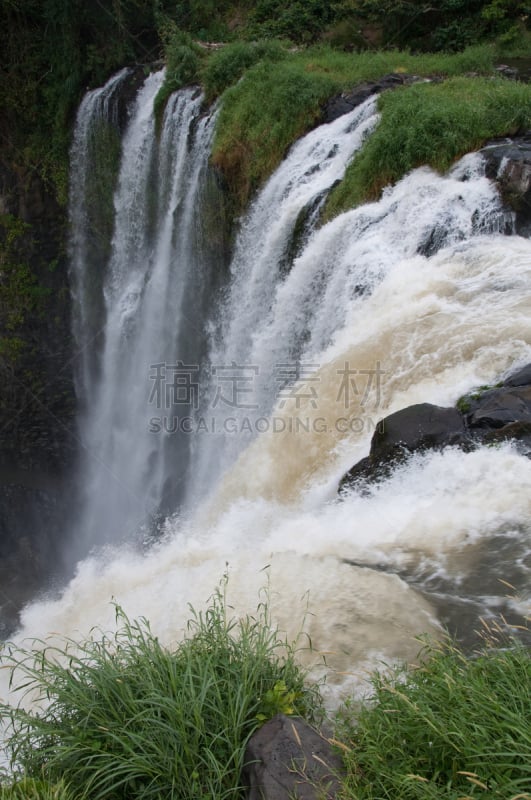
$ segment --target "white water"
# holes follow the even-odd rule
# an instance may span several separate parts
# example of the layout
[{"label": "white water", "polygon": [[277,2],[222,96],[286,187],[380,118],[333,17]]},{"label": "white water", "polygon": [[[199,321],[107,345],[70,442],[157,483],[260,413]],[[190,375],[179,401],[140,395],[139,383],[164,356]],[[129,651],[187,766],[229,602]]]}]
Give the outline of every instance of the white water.
[{"label": "white water", "polygon": [[[221,309],[221,322],[213,337],[210,358],[214,370],[234,364],[236,369],[218,371],[217,376],[242,378],[225,395],[227,402],[216,402],[215,390],[210,393],[210,406],[202,411],[217,418],[217,425],[222,426],[227,409],[241,419],[246,416],[250,406],[256,405],[255,417],[269,414],[280,385],[273,368],[277,362],[286,362],[285,373],[289,376],[299,354],[306,327],[292,323],[289,330],[279,330],[280,338],[273,334],[273,341],[265,335],[275,298],[291,260],[289,252],[293,234],[301,214],[306,217],[300,233],[301,246],[310,233],[322,200],[334,183],[342,177],[348,163],[377,123],[376,100],[374,96],[350,113],[309,133],[293,146],[282,164],[270,178],[248,212],[240,228],[230,269],[231,283]],[[196,499],[208,491],[242,446],[235,438],[216,437],[203,443],[194,464]],[[285,321],[303,319],[305,298],[301,296],[288,307]]]},{"label": "white water", "polygon": [[[72,553],[85,554],[91,546],[135,537],[140,527],[158,513],[168,494],[167,437],[151,435],[148,421],[160,403],[160,388],[156,384],[157,364],[175,364],[179,341],[190,324],[190,310],[183,307],[183,298],[190,282],[195,280],[193,251],[199,189],[210,149],[214,116],[203,117],[192,132],[192,125],[198,119],[202,97],[191,89],[172,96],[166,109],[159,142],[156,137],[152,102],[163,81],[162,71],[147,78],[137,97],[123,141],[118,184],[114,198],[115,221],[110,255],[102,286],[104,302],[103,341],[98,371],[81,390],[86,410],[79,426],[85,454],[81,472],[84,490]],[[85,257],[85,249],[74,244],[78,281],[82,286],[92,265]],[[77,151],[81,151],[90,131],[83,106],[77,132]],[[173,464],[172,491],[185,477],[185,464]],[[75,217],[82,217],[84,198],[80,192],[74,192]],[[89,342],[84,349],[84,364],[95,358]],[[78,305],[87,317],[84,305],[89,300],[87,291]]]},{"label": "white water", "polygon": [[98,248],[98,239],[101,234],[92,218],[93,212],[88,199],[90,179],[95,164],[92,150],[96,147],[95,138],[101,130],[101,125],[108,125],[116,130],[118,126],[116,99],[122,81],[126,78],[128,71],[124,69],[111,78],[105,86],[87,93],[79,107],[70,156],[71,173],[69,210],[70,214],[70,275],[72,291],[72,314],[74,338],[82,357],[77,360],[77,388],[79,397],[88,397],[95,377],[93,337],[99,333],[93,327],[94,306],[98,304],[98,292],[92,271],[98,268],[93,262],[92,251]]},{"label": "white water", "polygon": [[[17,640],[55,631],[70,636],[86,635],[95,624],[111,630],[114,624],[113,597],[133,616],[145,615],[162,641],[170,646],[181,638],[189,615],[188,602],[202,608],[229,564],[229,600],[238,614],[255,609],[268,574],[275,620],[290,636],[298,632],[308,603],[306,626],[316,652],[305,656],[310,663],[328,652],[330,702],[365,679],[366,669],[382,659],[413,658],[418,648],[414,635],[438,628],[440,618],[457,626],[461,617],[512,609],[529,614],[531,530],[531,461],[510,445],[464,453],[453,449],[417,457],[364,495],[336,496],[337,483],[345,470],[367,453],[374,423],[386,413],[416,402],[452,404],[471,387],[493,382],[531,359],[531,242],[499,234],[507,226],[494,187],[483,177],[477,157],[468,157],[444,178],[424,169],[413,172],[377,203],[346,213],[312,235],[289,271],[277,269],[295,220],[288,201],[298,182],[285,181],[284,197],[270,210],[271,224],[282,231],[267,244],[267,211],[255,219],[265,194],[284,180],[282,165],[244,221],[233,265],[233,288],[223,308],[222,337],[212,349],[224,364],[256,365],[269,377],[279,364],[312,364],[310,372],[271,408],[280,382],[254,381],[251,388],[259,407],[252,412],[250,428],[219,461],[238,459],[225,473],[206,504],[192,516],[166,520],[166,539],[146,554],[111,551],[79,563],[76,575],[59,600],[40,601],[25,609]],[[113,396],[121,411],[118,419],[110,413],[112,402],[102,403],[113,442],[122,437],[125,455],[133,461],[143,442],[126,427],[128,392]],[[209,417],[223,427],[219,438],[205,429],[195,437],[199,451],[212,455],[230,414],[237,429],[251,412],[218,408]],[[151,323],[140,311],[141,279],[137,293],[127,293],[116,309],[117,319]],[[327,151],[331,127],[312,133],[313,141]],[[340,389],[346,364],[353,372],[348,399]],[[381,370],[379,391],[366,385],[377,364]],[[519,595],[507,601],[504,580],[518,584]],[[263,416],[270,430],[257,436],[252,421]],[[109,296],[122,298],[119,279],[108,288]],[[508,547],[507,559],[496,558],[500,541]],[[245,248],[255,241],[257,248],[244,263]],[[257,305],[255,309],[244,298],[246,284]],[[302,206],[318,194],[305,188]],[[126,353],[125,381],[133,360]],[[112,275],[123,276],[118,264]]]}]

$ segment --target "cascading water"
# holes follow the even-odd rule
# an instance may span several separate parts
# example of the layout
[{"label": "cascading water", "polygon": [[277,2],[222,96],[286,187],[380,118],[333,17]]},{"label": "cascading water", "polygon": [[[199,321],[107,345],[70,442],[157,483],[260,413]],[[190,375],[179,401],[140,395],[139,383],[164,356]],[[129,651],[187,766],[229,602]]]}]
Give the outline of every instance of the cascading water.
[{"label": "cascading water", "polygon": [[[228,287],[210,330],[211,385],[203,389],[203,406],[191,418],[193,444],[190,497],[209,491],[210,498],[183,517],[165,520],[165,537],[144,554],[129,552],[85,559],[60,600],[36,603],[23,611],[20,637],[53,630],[71,636],[86,635],[92,626],[114,627],[113,596],[132,617],[145,615],[162,642],[171,644],[182,636],[190,603],[200,609],[229,565],[229,601],[237,614],[255,609],[268,566],[273,616],[290,636],[297,631],[308,603],[306,626],[316,651],[328,652],[330,692],[357,684],[375,661],[415,655],[418,645],[413,636],[445,622],[456,628],[460,619],[501,611],[529,613],[531,534],[531,461],[509,444],[466,453],[453,448],[414,457],[378,485],[337,498],[337,483],[344,471],[366,454],[377,418],[415,402],[450,404],[472,387],[492,382],[531,359],[531,242],[504,234],[511,226],[493,185],[484,177],[480,156],[467,156],[444,178],[427,169],[415,170],[375,203],[355,209],[314,231],[315,209],[376,120],[371,102],[349,116],[314,131],[298,143],[264,188],[240,226]],[[152,441],[146,434],[151,419],[140,409],[146,393],[146,363],[195,364],[181,322],[191,314],[180,283],[171,284],[168,252],[187,270],[186,259],[198,269],[193,241],[193,191],[179,192],[180,185],[195,186],[207,157],[212,120],[204,119],[188,134],[200,104],[190,91],[175,96],[168,110],[158,151],[148,105],[160,77],[147,81],[130,121],[115,200],[117,219],[106,281],[106,325],[100,375],[83,424],[99,457],[108,464],[123,462],[142,509],[160,500],[165,476],[183,465],[163,459],[171,433]],[[87,527],[124,528],[133,517],[118,504],[114,512],[105,512],[110,492],[104,472],[87,480]],[[141,180],[157,169],[173,181],[156,195],[142,196]],[[193,159],[183,160],[184,141],[170,138],[170,122],[195,140]],[[500,579],[516,585],[521,596],[508,598]],[[120,239],[120,214],[130,238]],[[172,350],[158,347],[169,336]],[[136,162],[134,183],[128,163]]]},{"label": "cascading water", "polygon": [[[124,138],[114,203],[114,229],[99,289],[102,313],[91,316],[94,288],[93,259],[88,257],[86,222],[90,212],[86,205],[95,198],[82,192],[84,171],[90,170],[88,146],[95,126],[104,117],[105,103],[120,82],[120,75],[112,79],[104,89],[90,94],[80,109],[76,134],[72,197],[73,241],[73,276],[76,289],[78,318],[77,330],[82,366],[79,384],[85,410],[79,426],[85,454],[82,466],[83,496],[73,546],[74,555],[84,555],[91,546],[134,538],[140,529],[165,508],[170,508],[181,494],[187,471],[187,439],[179,441],[178,458],[171,458],[176,442],[165,435],[153,435],[148,421],[160,405],[164,370],[177,367],[177,358],[199,363],[203,339],[195,316],[202,311],[202,297],[208,282],[202,248],[197,242],[204,184],[215,116],[211,114],[199,119],[202,97],[197,91],[186,90],[171,97],[163,117],[160,138],[156,134],[152,103],[165,75],[161,72],[150,76],[139,91]],[[103,339],[100,351],[91,344],[90,337]]]},{"label": "cascading water", "polygon": [[[292,147],[281,167],[272,176],[253,204],[240,229],[231,266],[231,283],[221,310],[219,324],[211,346],[210,358],[213,375],[208,407],[201,410],[217,434],[204,440],[194,463],[196,497],[204,495],[250,437],[243,424],[250,410],[260,417],[270,413],[281,383],[293,383],[293,374],[306,332],[303,325],[292,326],[289,338],[264,344],[262,333],[269,319],[272,301],[298,250],[302,248],[318,218],[318,211],[332,185],[342,177],[349,161],[379,120],[374,96],[352,112],[308,134]],[[223,436],[223,425],[227,410],[238,419],[239,437]],[[275,366],[284,360],[284,373],[275,374]],[[300,316],[299,309],[289,308],[289,317]],[[227,391],[223,392],[223,381]]]}]

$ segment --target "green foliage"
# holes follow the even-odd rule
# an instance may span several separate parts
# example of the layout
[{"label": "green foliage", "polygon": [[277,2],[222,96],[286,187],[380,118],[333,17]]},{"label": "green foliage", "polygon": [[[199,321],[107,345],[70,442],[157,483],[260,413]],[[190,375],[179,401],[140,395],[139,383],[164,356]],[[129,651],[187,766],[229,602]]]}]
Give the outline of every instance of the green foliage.
[{"label": "green foliage", "polygon": [[340,0],[335,5],[336,17],[344,21],[348,20],[353,28],[373,27],[380,30],[380,43],[385,47],[408,47],[418,51],[431,52],[435,51],[456,52],[471,44],[504,34],[515,25],[529,26],[531,6],[527,0],[443,0],[437,3],[430,3],[423,0]]},{"label": "green foliage", "polygon": [[205,91],[208,103],[221,94],[228,87],[236,83],[248,68],[260,61],[275,62],[283,60],[287,55],[286,49],[281,42],[273,40],[265,40],[254,42],[234,42],[213,53],[205,64],[201,77],[201,81]]},{"label": "green foliage", "polygon": [[492,385],[482,385],[462,396],[456,401],[456,407],[460,412],[464,414],[469,412],[472,405],[472,401],[476,401],[480,399],[484,393],[496,388],[500,388],[504,385],[502,381]]},{"label": "green foliage", "polygon": [[237,85],[227,89],[224,95],[213,150],[213,160],[223,171],[232,190],[243,207],[252,192],[277,166],[288,147],[317,121],[322,103],[335,90],[334,80],[322,72],[312,73],[303,69],[290,58],[278,64],[261,63],[251,68]]},{"label": "green foliage", "polygon": [[501,79],[488,79],[457,77],[439,84],[418,84],[382,94],[379,99],[379,106],[382,116],[380,124],[348,168],[344,180],[331,192],[326,209],[326,217],[330,218],[341,212],[368,200],[375,199],[386,185],[394,183],[413,168],[426,164],[442,172],[448,169],[455,160],[467,152],[477,149],[489,138],[506,135],[513,135],[531,125],[531,86]]},{"label": "green foliage", "polygon": [[0,96],[1,100],[0,131],[3,141],[4,156],[25,169],[36,170],[64,204],[67,199],[68,152],[72,119],[81,94],[88,85],[99,85],[116,69],[139,58],[151,61],[158,53],[158,40],[155,22],[156,3],[143,0],[101,0],[97,3],[87,3],[82,0],[11,0],[0,5],[0,48],[3,57],[0,67]]},{"label": "green foliage", "polygon": [[456,408],[461,414],[465,414],[469,412],[471,408],[471,403],[468,395],[463,395],[465,396],[460,397],[456,403]]},{"label": "green foliage", "polygon": [[178,27],[191,33],[200,39],[211,40],[225,39],[227,30],[224,20],[226,13],[231,11],[234,3],[229,0],[179,0],[168,7],[168,14],[174,21]]},{"label": "green foliage", "polygon": [[306,43],[316,41],[322,32],[333,19],[334,15],[332,4],[323,0],[258,0],[254,5],[249,16],[248,35],[276,37],[285,37],[299,43]]},{"label": "green foliage", "polygon": [[31,778],[67,781],[77,800],[120,800],[138,798],[236,798],[243,795],[239,782],[246,742],[267,710],[289,707],[295,713],[311,717],[319,708],[318,689],[305,687],[303,674],[294,661],[294,647],[286,644],[271,623],[266,604],[260,603],[256,617],[229,618],[223,591],[217,591],[205,613],[192,613],[187,638],[171,652],[162,647],[144,619],[131,622],[118,607],[119,631],[110,637],[97,630],[91,639],[78,646],[68,641],[63,649],[42,645],[42,651],[12,649],[6,659],[15,669],[14,678],[23,692],[37,692],[48,704],[40,714],[4,707],[2,716],[10,718],[14,732],[8,744],[13,760]]},{"label": "green foliage", "polygon": [[291,715],[295,713],[295,708],[298,700],[300,700],[300,693],[292,689],[288,689],[284,680],[281,680],[276,682],[272,689],[267,690],[262,698],[259,710],[256,717],[260,722],[264,722],[272,718],[278,714]]},{"label": "green foliage", "polygon": [[473,797],[504,800],[513,797],[528,798],[531,779],[531,662],[529,649],[513,640],[499,650],[486,648],[469,658],[449,642],[427,646],[417,668],[398,668],[390,677],[378,674],[373,679],[375,701],[361,710],[347,707],[340,721],[337,738],[347,745],[344,752],[347,775],[341,800],[374,800],[382,798],[397,800],[455,800]]}]

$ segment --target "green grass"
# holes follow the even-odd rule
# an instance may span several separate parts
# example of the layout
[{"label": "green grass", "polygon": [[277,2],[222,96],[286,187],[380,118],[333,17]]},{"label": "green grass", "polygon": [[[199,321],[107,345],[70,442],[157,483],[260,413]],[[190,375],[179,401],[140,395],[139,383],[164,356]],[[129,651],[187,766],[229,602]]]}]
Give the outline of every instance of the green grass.
[{"label": "green grass", "polygon": [[382,94],[379,99],[379,106],[382,116],[380,124],[348,168],[344,180],[331,192],[326,209],[326,217],[330,218],[349,208],[378,197],[382,188],[395,182],[415,167],[426,164],[441,172],[447,170],[456,159],[468,152],[480,148],[489,138],[517,133],[531,126],[531,86],[503,79],[455,77],[442,83],[434,84],[418,84]]},{"label": "green grass", "polygon": [[390,72],[399,72],[421,75],[451,76],[471,71],[488,74],[493,68],[493,48],[489,46],[476,46],[454,55],[439,54],[415,56],[399,51],[349,54],[321,46],[287,54],[280,62],[262,61],[245,70],[242,80],[224,91],[213,151],[213,161],[224,173],[234,194],[238,196],[242,209],[256,189],[280,163],[290,145],[318,122],[327,98],[367,80],[375,80]]},{"label": "green grass", "polygon": [[529,649],[513,641],[509,647],[495,650],[485,649],[469,658],[449,642],[426,647],[417,668],[396,670],[391,676],[376,675],[373,680],[375,694],[374,703],[357,713],[347,707],[336,736],[342,742],[347,774],[340,800],[410,800],[483,798],[487,800],[531,797],[531,661]]},{"label": "green grass", "polygon": [[49,706],[39,714],[4,707],[3,716],[11,720],[14,730],[7,746],[16,767],[28,778],[55,783],[65,781],[76,800],[130,800],[134,798],[176,800],[237,798],[241,796],[240,776],[247,739],[262,722],[279,711],[298,713],[311,718],[319,709],[319,689],[305,687],[304,675],[295,662],[293,647],[287,646],[271,623],[265,603],[259,606],[257,615],[237,620],[229,618],[223,594],[219,590],[204,614],[192,614],[187,638],[171,652],[162,647],[144,620],[130,622],[118,608],[120,631],[111,637],[98,632],[78,648],[68,641],[64,649],[13,650],[6,662],[18,666],[15,674],[22,692],[37,690],[40,696],[49,698]]}]

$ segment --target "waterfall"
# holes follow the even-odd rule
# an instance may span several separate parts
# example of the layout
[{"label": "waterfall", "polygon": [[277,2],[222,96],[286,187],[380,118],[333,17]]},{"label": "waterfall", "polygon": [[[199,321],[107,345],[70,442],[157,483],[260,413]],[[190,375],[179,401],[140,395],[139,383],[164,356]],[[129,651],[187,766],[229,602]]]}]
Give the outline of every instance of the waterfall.
[{"label": "waterfall", "polygon": [[[270,316],[272,299],[289,271],[294,257],[304,246],[318,220],[318,213],[328,191],[344,174],[347,164],[377,123],[376,99],[372,96],[358,108],[333,122],[309,133],[293,146],[282,164],[271,177],[251,207],[240,228],[230,269],[231,283],[220,312],[220,321],[210,351],[210,361],[213,374],[208,407],[201,410],[211,419],[218,434],[204,441],[194,466],[196,478],[196,497],[206,493],[248,439],[243,432],[239,438],[223,436],[222,429],[227,410],[240,419],[240,428],[250,409],[255,409],[260,417],[269,414],[279,387],[278,378],[274,373],[275,360],[295,363],[300,352],[306,331],[302,325],[292,327],[290,338],[266,348],[255,346]],[[297,308],[289,308],[289,316],[300,314]],[[221,392],[223,381],[229,392]],[[243,389],[241,401],[238,389]]]},{"label": "waterfall", "polygon": [[113,220],[112,208],[109,201],[113,193],[113,176],[109,161],[114,156],[119,135],[117,101],[120,86],[127,76],[128,70],[124,69],[111,78],[105,86],[87,93],[79,107],[70,157],[71,168],[70,185],[70,272],[73,307],[72,315],[74,339],[83,357],[76,361],[77,371],[77,395],[82,399],[88,396],[97,374],[96,351],[92,339],[97,335],[103,322],[102,313],[101,278]]},{"label": "waterfall", "polygon": [[[455,448],[415,456],[378,485],[337,498],[337,484],[343,473],[366,454],[378,418],[418,401],[450,405],[471,388],[493,382],[531,360],[531,241],[509,233],[513,222],[485,174],[481,155],[470,154],[443,177],[425,167],[411,172],[380,198],[318,226],[324,197],[378,121],[373,100],[331,124],[318,127],[294,145],[240,222],[227,284],[222,292],[215,262],[206,257],[201,202],[215,115],[200,116],[201,98],[188,89],[171,97],[158,140],[150,106],[163,76],[148,77],[130,114],[114,191],[113,229],[101,289],[102,336],[95,353],[84,355],[85,407],[79,429],[88,452],[78,533],[94,542],[115,542],[156,511],[184,506],[187,512],[165,517],[157,543],[143,553],[125,546],[83,559],[61,598],[36,602],[23,611],[20,638],[55,630],[74,637],[87,634],[95,623],[108,630],[115,625],[112,597],[133,617],[146,616],[160,641],[171,646],[183,636],[190,604],[201,609],[228,568],[228,600],[236,615],[255,610],[260,588],[268,582],[274,620],[291,637],[304,619],[315,652],[300,655],[318,672],[326,651],[329,702],[362,683],[368,666],[417,654],[416,635],[447,624],[466,638],[480,614],[529,613],[531,534],[531,461],[509,443],[465,453]],[[89,263],[82,245],[74,262],[81,348],[92,312],[83,302]],[[79,118],[76,151],[80,165],[89,105],[99,106],[112,91],[111,85],[89,97]],[[166,430],[159,419],[169,414],[188,421],[178,432]],[[73,194],[73,220],[85,219],[80,191]],[[517,587],[519,594],[508,598],[503,579]],[[160,409],[152,397],[163,387]]]},{"label": "waterfall", "polygon": [[200,117],[202,97],[196,90],[184,90],[170,97],[157,138],[152,102],[163,81],[163,71],[149,76],[137,95],[123,139],[113,203],[113,228],[105,265],[99,267],[101,313],[94,315],[94,259],[89,256],[87,224],[92,196],[82,191],[85,181],[79,177],[80,170],[97,169],[102,154],[89,151],[95,126],[101,123],[121,75],[116,76],[101,90],[89,94],[80,109],[76,130],[71,204],[74,226],[72,267],[79,321],[76,326],[81,363],[79,386],[84,410],[79,424],[84,456],[81,468],[83,493],[73,546],[73,556],[85,554],[92,545],[133,539],[178,498],[187,475],[187,440],[183,437],[175,459],[176,441],[163,431],[156,436],[150,428],[150,419],[162,406],[168,386],[165,370],[176,370],[179,363],[199,363],[202,339],[195,316],[202,308],[201,296],[208,283],[200,247],[196,247],[203,190],[215,117],[214,113]]}]

